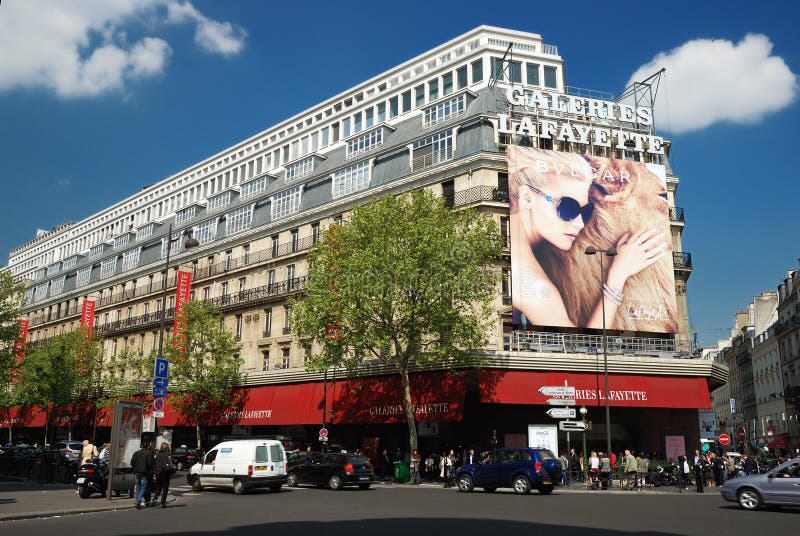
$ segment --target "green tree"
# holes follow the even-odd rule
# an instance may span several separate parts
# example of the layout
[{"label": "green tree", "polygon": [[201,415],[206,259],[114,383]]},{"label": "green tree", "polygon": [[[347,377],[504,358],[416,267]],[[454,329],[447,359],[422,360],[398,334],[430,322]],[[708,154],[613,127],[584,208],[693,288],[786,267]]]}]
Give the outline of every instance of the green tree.
[{"label": "green tree", "polygon": [[80,330],[54,337],[38,347],[27,352],[19,367],[19,383],[16,390],[17,400],[23,404],[34,404],[40,406],[46,413],[45,442],[57,419],[61,418],[71,428],[78,416],[86,411],[95,394],[96,388],[96,368],[102,354],[102,347],[98,341],[88,342],[84,331]]},{"label": "green tree", "polygon": [[14,347],[18,334],[19,305],[23,294],[23,285],[14,282],[12,275],[9,271],[4,270],[0,272],[0,418],[9,421],[8,436],[8,441],[12,440],[12,427],[10,411],[15,402],[12,382],[14,370],[17,364],[17,357],[14,352]]},{"label": "green tree", "polygon": [[330,226],[325,236],[309,253],[309,280],[306,295],[292,302],[293,330],[302,338],[309,338],[319,343],[322,351],[309,357],[307,368],[320,370],[343,365],[351,374],[365,361],[376,360],[390,366],[400,375],[411,450],[417,449],[416,421],[408,371],[415,367],[434,366],[446,368],[480,364],[475,350],[483,346],[494,319],[492,303],[499,280],[499,269],[493,265],[501,253],[502,243],[497,223],[471,209],[451,210],[441,200],[423,189],[398,197],[390,195],[355,208],[346,224]]},{"label": "green tree", "polygon": [[182,415],[196,428],[197,448],[201,449],[201,427],[217,422],[241,402],[235,386],[239,383],[241,360],[238,347],[231,332],[224,325],[221,313],[211,304],[204,302],[189,302],[184,305],[182,310],[184,329],[183,336],[165,338],[164,355],[170,360],[170,387],[174,389],[173,402]]}]

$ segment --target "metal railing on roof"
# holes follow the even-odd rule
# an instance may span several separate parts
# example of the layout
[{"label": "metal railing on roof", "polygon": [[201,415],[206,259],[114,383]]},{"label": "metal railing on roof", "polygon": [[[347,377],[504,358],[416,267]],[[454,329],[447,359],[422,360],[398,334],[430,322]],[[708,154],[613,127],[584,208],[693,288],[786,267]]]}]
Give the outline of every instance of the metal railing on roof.
[{"label": "metal railing on roof", "polygon": [[[603,336],[590,334],[571,334],[551,332],[529,331],[512,331],[510,339],[510,349],[517,351],[526,351],[581,354],[592,355],[603,353]],[[701,356],[695,354],[695,347],[692,341],[682,341],[665,338],[643,337],[628,337],[608,336],[607,341],[608,354],[639,356],[646,356],[680,358],[696,358]]]}]

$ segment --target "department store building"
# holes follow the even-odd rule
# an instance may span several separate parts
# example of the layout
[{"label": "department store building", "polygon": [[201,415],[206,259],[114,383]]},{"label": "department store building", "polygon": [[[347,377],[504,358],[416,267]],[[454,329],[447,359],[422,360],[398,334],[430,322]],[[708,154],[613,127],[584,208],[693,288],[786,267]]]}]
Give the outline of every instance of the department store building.
[{"label": "department store building", "polygon": [[[665,444],[682,436],[687,451],[699,444],[698,409],[710,408],[709,390],[726,382],[727,367],[692,352],[685,299],[693,258],[680,247],[685,215],[676,201],[679,180],[669,166],[670,141],[659,137],[636,101],[620,107],[613,95],[567,87],[564,62],[555,45],[545,43],[538,34],[481,26],[441,45],[147,187],[94,215],[60,226],[9,252],[9,271],[27,284],[22,312],[29,323],[28,344],[35,346],[63,332],[78,329],[84,300],[96,301],[94,336],[102,338],[107,360],[127,346],[146,357],[157,347],[163,277],[168,285],[167,321],[172,319],[177,269],[192,271],[192,299],[213,302],[236,337],[243,362],[241,387],[247,394],[245,406],[225,423],[208,429],[207,444],[229,435],[279,435],[300,444],[317,442],[317,430],[325,419],[334,441],[352,449],[377,440],[389,448],[407,445],[399,379],[381,366],[366,366],[358,377],[305,371],[304,362],[314,348],[293,336],[288,299],[304,292],[307,276],[306,254],[330,225],[345,220],[352,205],[385,195],[426,187],[455,209],[471,207],[495,219],[508,239],[509,217],[508,145],[516,145],[659,165],[665,170],[666,208],[672,251],[668,256],[674,284],[674,331],[608,330],[607,355],[614,450],[629,448],[665,453]],[[413,374],[422,450],[524,443],[529,425],[554,425],[538,387],[545,385],[575,385],[578,406],[586,406],[593,425],[587,436],[590,449],[605,446],[603,340],[600,330],[514,323],[512,311],[513,281],[510,246],[500,261],[505,278],[496,291],[496,321],[483,351],[485,366],[479,370],[424,370]],[[172,429],[177,442],[189,442],[194,430],[169,405],[158,426]],[[172,244],[170,270],[164,273],[170,223],[175,234],[191,229],[200,246],[186,251]],[[30,434],[43,424],[42,417],[15,418],[14,426]],[[103,416],[98,424],[104,431],[111,418]]]}]

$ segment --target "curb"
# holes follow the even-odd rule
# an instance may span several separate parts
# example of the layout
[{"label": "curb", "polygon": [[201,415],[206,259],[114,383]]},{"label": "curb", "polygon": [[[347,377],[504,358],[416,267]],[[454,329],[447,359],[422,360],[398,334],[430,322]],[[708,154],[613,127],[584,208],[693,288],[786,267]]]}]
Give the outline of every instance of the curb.
[{"label": "curb", "polygon": [[34,519],[41,519],[46,518],[85,514],[99,512],[113,511],[130,509],[134,508],[134,505],[126,506],[118,505],[107,507],[95,507],[88,509],[83,508],[32,512],[23,512],[14,514],[0,515],[0,522]]}]

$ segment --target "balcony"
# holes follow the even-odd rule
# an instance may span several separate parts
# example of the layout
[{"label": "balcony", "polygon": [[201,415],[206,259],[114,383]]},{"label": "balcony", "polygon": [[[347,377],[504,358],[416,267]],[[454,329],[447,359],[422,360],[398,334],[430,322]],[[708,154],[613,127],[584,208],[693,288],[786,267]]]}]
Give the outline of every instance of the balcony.
[{"label": "balcony", "polygon": [[673,252],[673,261],[675,269],[681,269],[691,271],[692,269],[692,262],[691,253],[685,252]]},{"label": "balcony", "polygon": [[684,209],[680,207],[669,207],[669,215],[670,221],[677,222],[685,222],[684,215]]}]

